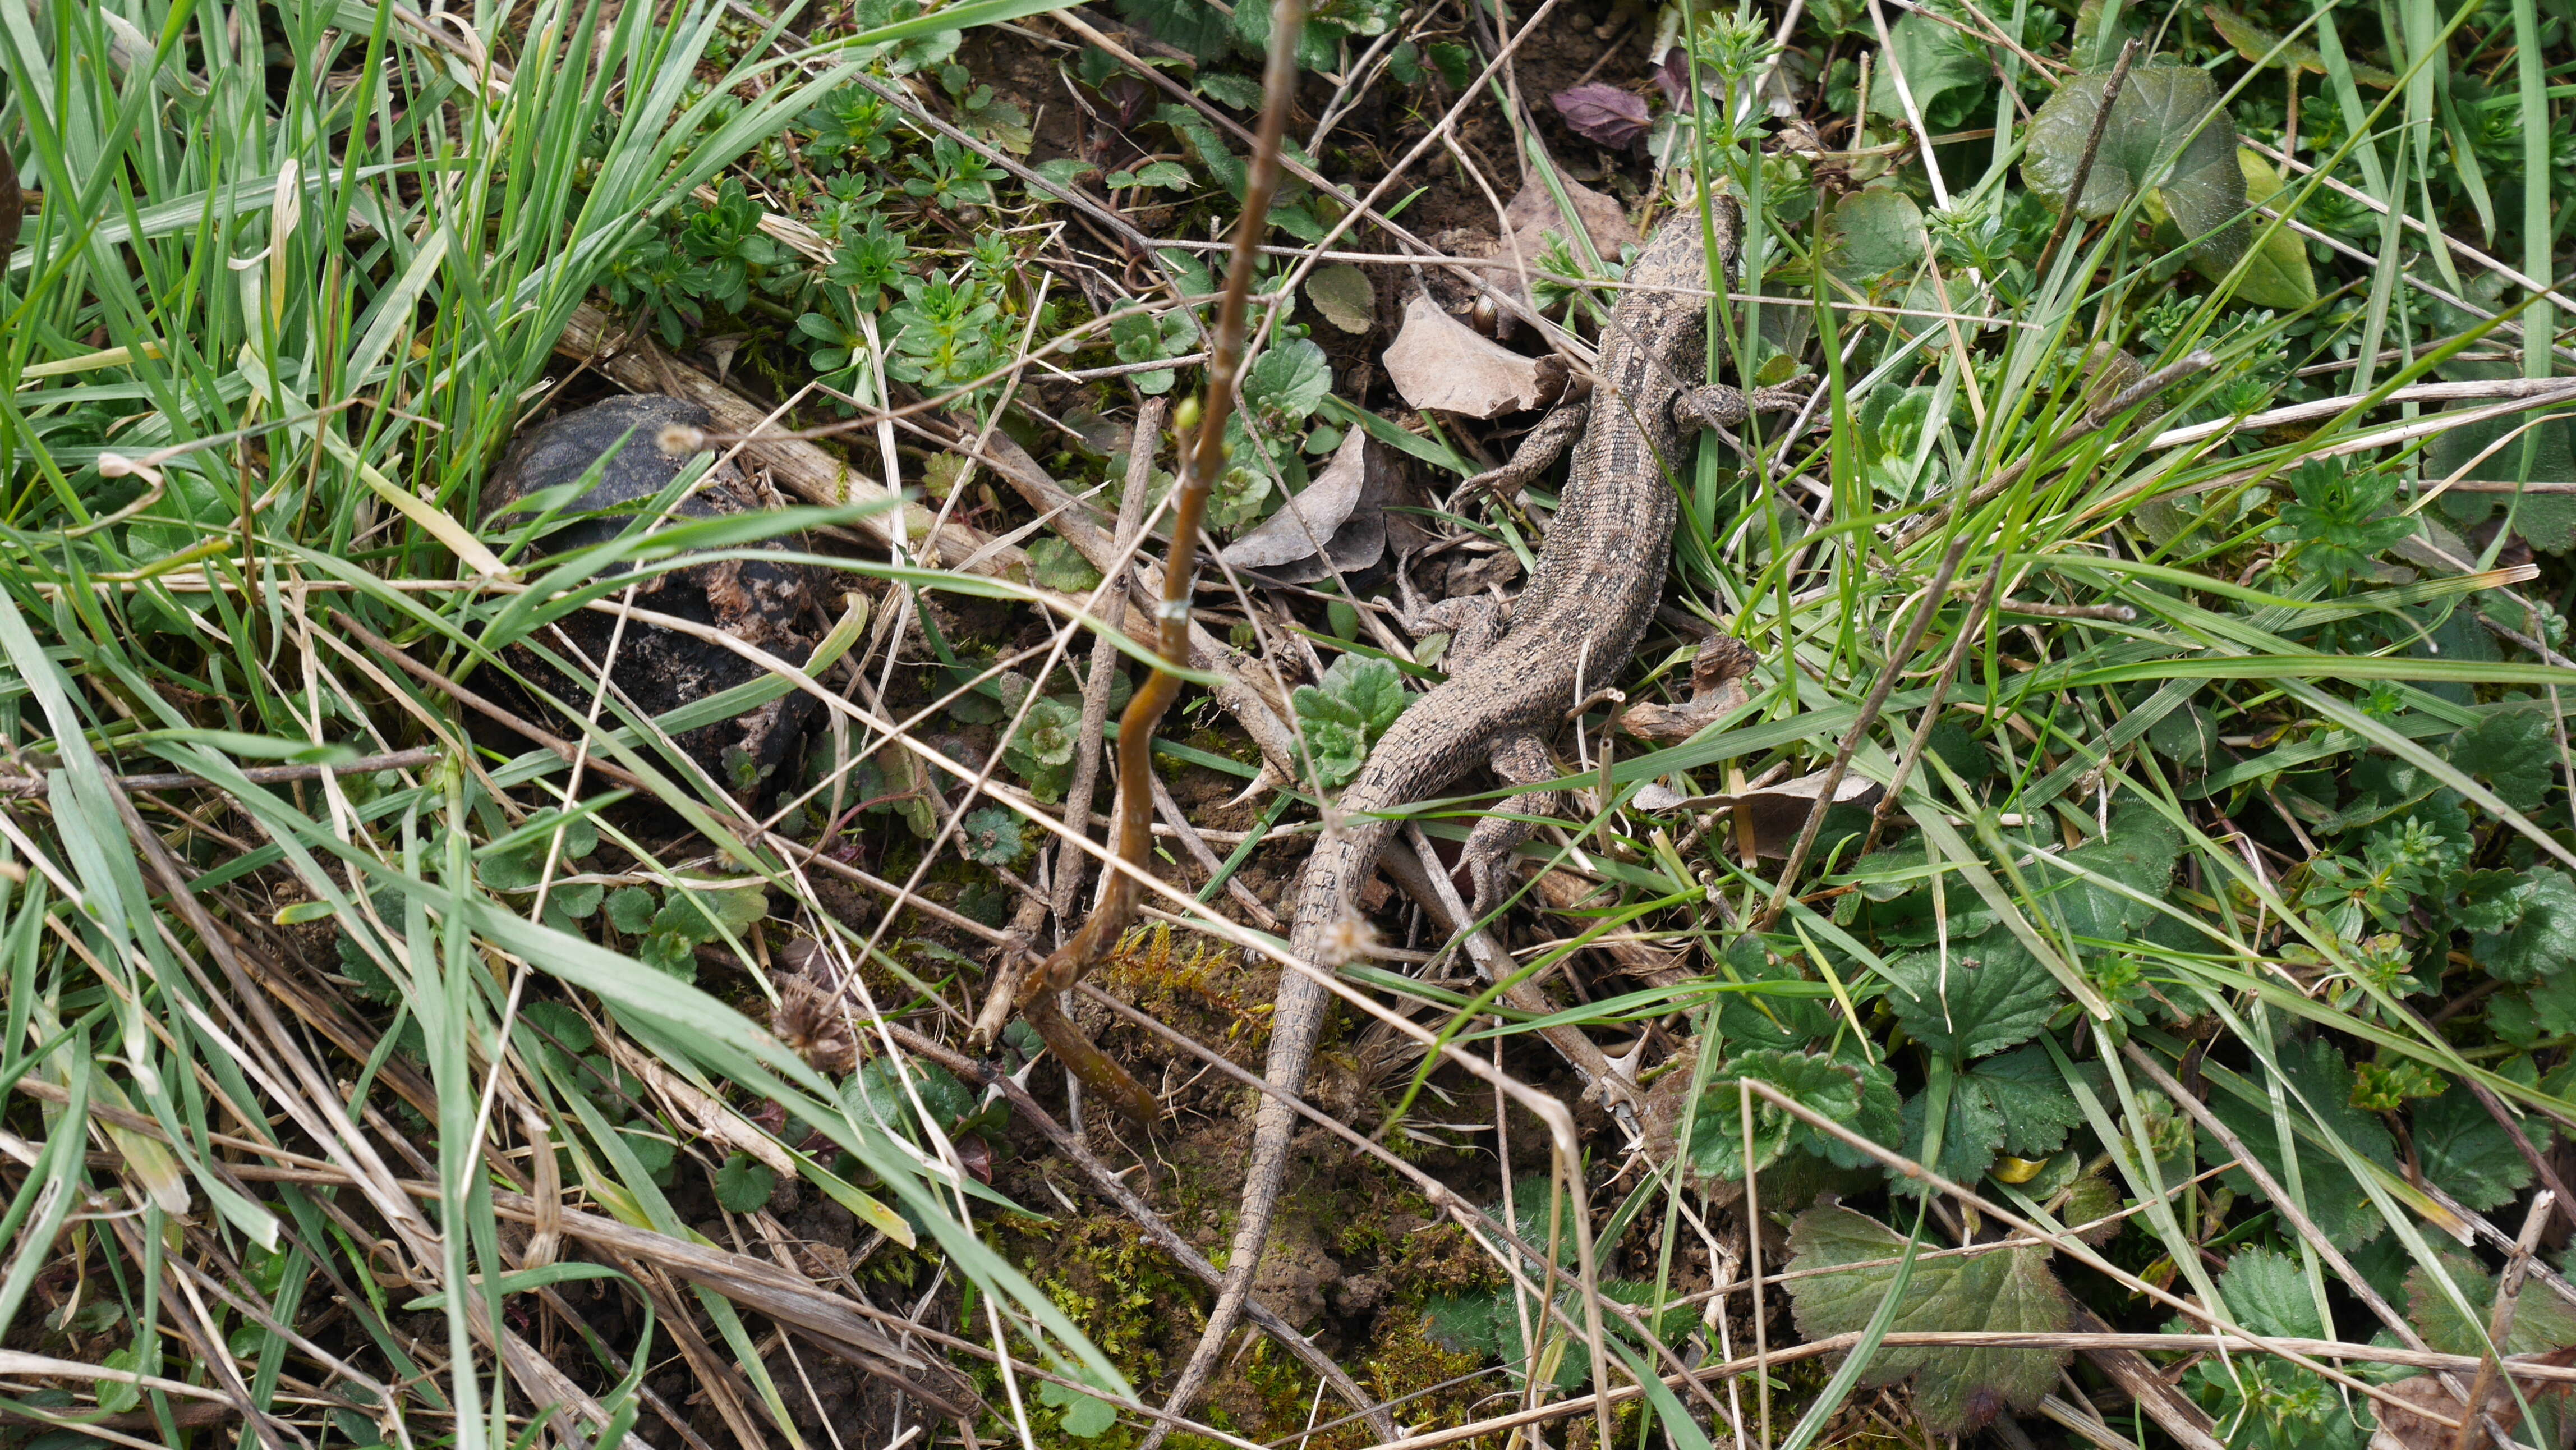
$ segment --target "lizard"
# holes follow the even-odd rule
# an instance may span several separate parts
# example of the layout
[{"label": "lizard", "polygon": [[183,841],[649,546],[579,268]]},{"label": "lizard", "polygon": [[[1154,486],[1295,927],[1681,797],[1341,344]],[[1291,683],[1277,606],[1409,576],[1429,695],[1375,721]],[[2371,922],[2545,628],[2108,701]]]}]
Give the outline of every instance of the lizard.
[{"label": "lizard", "polygon": [[[1512,784],[1529,785],[1556,777],[1543,742],[1570,713],[1615,679],[1641,639],[1660,602],[1686,439],[1696,427],[1737,425],[1755,412],[1798,409],[1807,399],[1802,384],[1756,390],[1689,383],[1705,353],[1706,265],[1702,210],[1690,205],[1662,224],[1627,274],[1632,287],[1603,327],[1590,397],[1562,405],[1526,437],[1507,464],[1469,480],[1466,488],[1518,489],[1573,448],[1569,480],[1526,587],[1504,612],[1482,599],[1440,621],[1455,625],[1448,678],[1397,717],[1338,800],[1339,824],[1319,840],[1300,879],[1290,945],[1294,957],[1330,971],[1356,954],[1353,897],[1370,876],[1405,804],[1432,796],[1484,761]],[[1202,1337],[1175,1386],[1169,1412],[1183,1414],[1204,1386],[1244,1307],[1286,1179],[1297,1113],[1279,1094],[1300,1094],[1333,1000],[1322,982],[1294,968],[1283,972],[1272,1016],[1265,1077],[1273,1092],[1260,1100],[1229,1266]],[[1482,914],[1490,905],[1503,861],[1531,830],[1526,823],[1488,817],[1472,832],[1466,855]],[[1741,235],[1741,210],[1731,197],[1717,196],[1708,212],[1723,277],[1733,266]],[[1552,814],[1553,795],[1533,795],[1516,815]],[[1149,1447],[1172,1422],[1158,1423]]]}]

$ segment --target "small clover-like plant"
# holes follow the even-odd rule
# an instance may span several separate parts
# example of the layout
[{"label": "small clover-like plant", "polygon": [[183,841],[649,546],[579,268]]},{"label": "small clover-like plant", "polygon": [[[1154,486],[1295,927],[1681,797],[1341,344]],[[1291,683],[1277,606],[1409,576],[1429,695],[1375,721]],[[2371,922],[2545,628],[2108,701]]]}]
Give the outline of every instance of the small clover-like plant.
[{"label": "small clover-like plant", "polygon": [[1000,807],[989,807],[968,814],[961,823],[961,853],[970,861],[986,866],[1007,867],[1015,864],[1027,851],[1021,820],[1015,813]]},{"label": "small clover-like plant", "polygon": [[1078,706],[1053,697],[1041,697],[1029,703],[1027,716],[1004,748],[1004,763],[1028,785],[1034,798],[1045,803],[1060,802],[1069,783],[1080,734],[1081,713]]},{"label": "small clover-like plant", "polygon": [[[1144,363],[1186,355],[1195,344],[1197,332],[1190,318],[1176,309],[1159,314],[1131,313],[1113,318],[1109,327],[1115,356],[1123,363]],[[1178,375],[1169,369],[1154,369],[1132,375],[1137,389],[1150,396],[1165,394],[1173,387]]]},{"label": "small clover-like plant", "polygon": [[908,157],[907,166],[915,174],[904,182],[904,192],[950,212],[968,205],[987,206],[994,200],[991,183],[1007,174],[985,162],[980,156],[956,140],[944,136],[935,139],[930,155]]},{"label": "small clover-like plant", "polygon": [[1410,703],[1395,666],[1388,661],[1346,654],[1335,661],[1318,685],[1299,686],[1291,697],[1319,783],[1329,789],[1341,787],[1357,775],[1371,748]]}]

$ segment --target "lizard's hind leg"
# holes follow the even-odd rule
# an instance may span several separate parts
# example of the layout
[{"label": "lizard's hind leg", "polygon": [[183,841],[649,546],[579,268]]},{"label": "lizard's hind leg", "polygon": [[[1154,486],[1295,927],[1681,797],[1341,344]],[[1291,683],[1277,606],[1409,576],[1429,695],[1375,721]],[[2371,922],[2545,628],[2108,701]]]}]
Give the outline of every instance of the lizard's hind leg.
[{"label": "lizard's hind leg", "polygon": [[1709,384],[1684,391],[1671,404],[1675,420],[1687,427],[1736,427],[1758,412],[1792,412],[1806,406],[1811,380],[1803,380],[1748,392],[1720,384]]},{"label": "lizard's hind leg", "polygon": [[[1472,914],[1480,919],[1501,902],[1510,884],[1510,857],[1537,829],[1531,821],[1512,817],[1555,817],[1561,812],[1562,792],[1534,791],[1509,797],[1502,806],[1511,816],[1489,816],[1477,822],[1464,849],[1463,860],[1473,886]],[[1491,769],[1507,784],[1528,786],[1552,780],[1559,774],[1538,734],[1524,731],[1504,736],[1495,742],[1488,759]]]}]

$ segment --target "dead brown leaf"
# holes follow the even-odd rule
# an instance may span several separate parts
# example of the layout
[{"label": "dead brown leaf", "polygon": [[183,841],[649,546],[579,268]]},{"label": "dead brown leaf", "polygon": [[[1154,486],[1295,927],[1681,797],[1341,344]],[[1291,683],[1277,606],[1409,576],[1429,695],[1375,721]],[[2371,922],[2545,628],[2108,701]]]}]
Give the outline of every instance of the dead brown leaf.
[{"label": "dead brown leaf", "polygon": [[1408,303],[1399,335],[1382,357],[1388,376],[1409,405],[1483,419],[1545,406],[1562,391],[1566,374],[1563,364],[1553,357],[1533,358],[1518,354],[1474,332],[1425,296],[1417,294]]},{"label": "dead brown leaf", "polygon": [[1649,702],[1629,706],[1620,716],[1620,726],[1628,733],[1657,744],[1681,744],[1716,719],[1747,702],[1749,696],[1743,681],[1758,659],[1746,644],[1730,636],[1718,636],[1703,643],[1693,665],[1691,700],[1681,706],[1667,706]]},{"label": "dead brown leaf", "polygon": [[[2402,1409],[2383,1400],[2372,1405],[2379,1422],[2368,1450],[2449,1450],[2457,1441],[2453,1426],[2462,1418],[2462,1393],[2445,1385],[2439,1376],[2426,1373],[2389,1382],[2385,1389],[2413,1409]],[[2499,1374],[2484,1395],[2484,1419],[2493,1427],[2510,1435],[2521,1422],[2522,1410],[2512,1389]],[[2566,1381],[2517,1379],[2523,1401],[2546,1395],[2567,1396],[2571,1389]],[[2576,1349],[2558,1349],[2542,1355],[2518,1356],[2504,1362],[2508,1368],[2515,1363],[2566,1365],[2576,1362]],[[2474,1375],[2463,1371],[2454,1375],[2465,1389],[2473,1387]],[[2474,1436],[2471,1444],[2487,1445],[2489,1436]]]},{"label": "dead brown leaf", "polygon": [[[1641,809],[1662,812],[1713,810],[1729,813],[1739,822],[1739,830],[1749,823],[1757,855],[1768,858],[1787,857],[1824,788],[1829,771],[1822,771],[1738,795],[1722,793],[1685,797],[1653,784],[1640,791],[1633,802]],[[1880,789],[1878,783],[1848,770],[1833,791],[1832,805],[1855,805],[1874,800]]]},{"label": "dead brown leaf", "polygon": [[1387,539],[1386,503],[1396,480],[1396,464],[1364,430],[1355,428],[1347,435],[1322,473],[1267,521],[1221,551],[1221,560],[1238,569],[1257,570],[1273,580],[1295,584],[1318,582],[1335,572],[1367,569],[1384,556]]},{"label": "dead brown leaf", "polygon": [[[1524,263],[1534,265],[1552,236],[1572,237],[1554,196],[1543,182],[1534,178],[1523,186],[1505,208],[1504,221]],[[1624,248],[1641,245],[1641,239],[1617,199],[1560,176],[1559,182],[1578,222],[1601,257],[1614,261]]]}]

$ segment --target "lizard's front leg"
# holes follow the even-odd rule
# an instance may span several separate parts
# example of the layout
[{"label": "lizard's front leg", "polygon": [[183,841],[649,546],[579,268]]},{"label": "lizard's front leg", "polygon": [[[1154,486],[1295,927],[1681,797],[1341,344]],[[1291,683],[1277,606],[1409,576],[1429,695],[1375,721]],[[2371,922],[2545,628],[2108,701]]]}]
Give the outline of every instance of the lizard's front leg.
[{"label": "lizard's front leg", "polygon": [[1462,486],[1463,493],[1488,491],[1505,498],[1524,489],[1560,457],[1583,434],[1589,418],[1589,400],[1562,404],[1551,411],[1518,445],[1511,459],[1501,466],[1469,478]]}]

